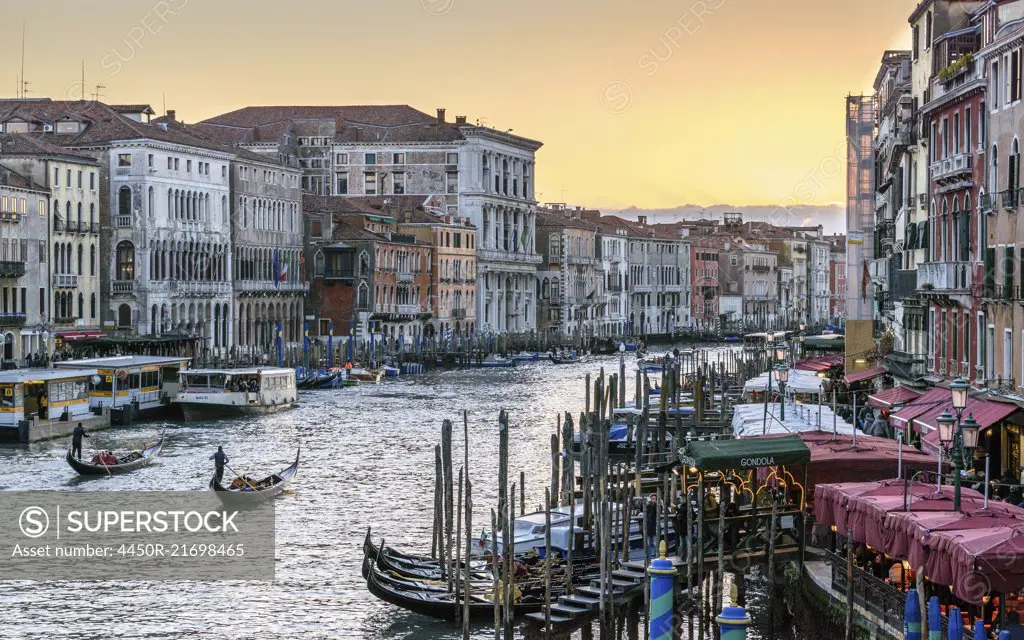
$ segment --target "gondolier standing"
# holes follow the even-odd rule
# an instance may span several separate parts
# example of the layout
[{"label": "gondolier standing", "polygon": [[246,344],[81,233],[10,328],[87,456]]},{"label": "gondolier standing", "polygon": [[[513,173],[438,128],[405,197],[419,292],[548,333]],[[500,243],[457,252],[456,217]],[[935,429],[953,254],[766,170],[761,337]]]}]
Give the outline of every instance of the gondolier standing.
[{"label": "gondolier standing", "polygon": [[72,436],[72,454],[75,458],[81,460],[82,437],[89,437],[89,436],[83,427],[81,422],[79,422],[73,431]]},{"label": "gondolier standing", "polygon": [[218,451],[209,458],[215,461],[216,475],[216,480],[218,484],[222,481],[225,466],[229,460],[223,450],[222,446],[218,446]]},{"label": "gondolier standing", "polygon": [[658,550],[658,511],[657,494],[651,493],[650,498],[644,506],[644,515],[648,553],[651,558],[656,558]]}]

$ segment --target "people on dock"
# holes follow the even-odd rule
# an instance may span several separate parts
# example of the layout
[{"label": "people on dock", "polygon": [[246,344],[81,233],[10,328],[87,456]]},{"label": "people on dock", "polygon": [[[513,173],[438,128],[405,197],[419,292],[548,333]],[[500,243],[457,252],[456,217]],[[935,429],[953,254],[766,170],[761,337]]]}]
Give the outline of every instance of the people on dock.
[{"label": "people on dock", "polygon": [[48,419],[48,395],[45,390],[41,390],[37,397],[37,401],[39,409],[39,417],[43,419]]},{"label": "people on dock", "polygon": [[90,437],[80,421],[72,432],[72,456],[79,460],[81,459],[82,437]]},{"label": "people on dock", "polygon": [[215,461],[216,480],[218,484],[222,481],[225,466],[229,461],[229,459],[223,450],[223,446],[219,446],[217,451],[209,458]]},{"label": "people on dock", "polygon": [[658,508],[657,493],[652,493],[644,507],[644,524],[646,532],[648,555],[651,557],[657,557],[658,539]]}]

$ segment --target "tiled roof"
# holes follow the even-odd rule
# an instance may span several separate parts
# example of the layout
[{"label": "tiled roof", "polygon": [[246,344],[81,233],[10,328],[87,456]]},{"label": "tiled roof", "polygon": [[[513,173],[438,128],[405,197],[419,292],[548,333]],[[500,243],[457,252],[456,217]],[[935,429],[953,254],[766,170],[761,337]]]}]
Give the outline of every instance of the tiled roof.
[{"label": "tiled roof", "polygon": [[5,186],[49,192],[49,190],[42,185],[35,182],[23,175],[15,171],[0,166],[0,187]]},{"label": "tiled roof", "polygon": [[109,105],[111,109],[115,110],[119,113],[144,113],[152,115],[155,115],[155,112],[149,104],[134,104],[132,105]]},{"label": "tiled roof", "polygon": [[368,202],[341,196],[320,196],[304,194],[302,208],[304,212],[321,214],[326,213],[336,215],[380,215],[380,211],[370,206]]},{"label": "tiled roof", "polygon": [[96,163],[96,159],[87,154],[73,151],[51,143],[32,134],[0,134],[0,157],[7,155],[30,156],[57,156]]},{"label": "tiled roof", "polygon": [[585,217],[576,217],[573,215],[578,210],[570,209],[561,210],[555,209],[537,208],[536,213],[536,226],[541,227],[574,228],[597,232],[600,227],[594,221]]},{"label": "tiled roof", "polygon": [[351,224],[341,221],[339,221],[334,224],[332,235],[333,240],[378,241],[381,237],[359,225]]},{"label": "tiled roof", "polygon": [[[205,120],[198,124],[212,136],[225,142],[246,143],[280,140],[294,126],[296,135],[327,135],[337,142],[349,143],[428,142],[454,142],[464,139],[458,127],[451,123],[438,123],[437,118],[406,105],[358,105],[354,106],[250,106]],[[320,132],[317,127],[325,127],[326,131]]]},{"label": "tiled roof", "polygon": [[50,123],[60,120],[72,120],[87,123],[85,130],[74,134],[46,134],[46,140],[63,146],[76,147],[99,145],[113,141],[147,139],[207,149],[213,151],[225,152],[223,146],[207,139],[198,137],[179,127],[169,126],[165,128],[157,125],[137,122],[123,116],[109,106],[98,102],[72,101],[31,100],[27,101],[0,101],[0,122],[18,119],[34,123]]}]

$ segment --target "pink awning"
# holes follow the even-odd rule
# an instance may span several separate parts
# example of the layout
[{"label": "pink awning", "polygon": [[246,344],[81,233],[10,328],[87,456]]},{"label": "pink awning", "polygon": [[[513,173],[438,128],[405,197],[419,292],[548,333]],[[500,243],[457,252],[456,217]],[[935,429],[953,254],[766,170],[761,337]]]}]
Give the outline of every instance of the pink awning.
[{"label": "pink awning", "polygon": [[897,387],[878,393],[869,395],[867,403],[870,407],[881,409],[888,409],[897,404],[906,404],[918,398],[921,394],[906,387]]},{"label": "pink awning", "polygon": [[860,371],[852,373],[846,375],[844,379],[848,385],[878,377],[885,374],[886,370],[880,366],[876,366]]},{"label": "pink awning", "polygon": [[920,415],[927,412],[938,404],[950,401],[951,396],[949,389],[936,388],[932,388],[906,406],[891,415],[890,420],[894,422],[894,426],[902,426],[914,419]]},{"label": "pink awning", "polygon": [[[1005,419],[1020,408],[1015,404],[993,401],[973,396],[968,398],[966,407],[962,414],[964,419],[971,415],[979,424],[982,431]],[[929,411],[914,419],[915,424],[918,432],[924,432],[926,428],[931,429],[933,434],[937,428],[937,418],[944,412],[954,413],[951,400],[949,402],[934,406]],[[929,442],[937,442],[937,436]],[[946,390],[948,396],[950,391]]]}]

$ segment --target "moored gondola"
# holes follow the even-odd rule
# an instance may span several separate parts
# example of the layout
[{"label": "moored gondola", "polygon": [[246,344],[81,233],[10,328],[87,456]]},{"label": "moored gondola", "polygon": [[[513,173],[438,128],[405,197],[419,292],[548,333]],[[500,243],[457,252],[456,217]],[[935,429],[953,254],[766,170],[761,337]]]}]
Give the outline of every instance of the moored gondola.
[{"label": "moored gondola", "polygon": [[[453,621],[461,614],[463,602],[450,593],[407,586],[399,586],[377,567],[374,560],[366,558],[367,585],[370,592],[380,599],[413,612],[448,621]],[[494,614],[494,602],[481,595],[471,594],[468,605],[470,618],[492,618]],[[524,597],[515,604],[516,615],[539,611],[543,608],[543,600],[533,595]]]},{"label": "moored gondola", "polygon": [[557,356],[553,354],[549,354],[549,358],[552,363],[557,365],[570,364],[575,364],[580,362],[580,358],[574,355],[562,356]]},{"label": "moored gondola", "polygon": [[217,481],[216,474],[211,479],[209,485],[222,500],[233,500],[253,502],[268,499],[281,493],[284,489],[287,482],[296,475],[299,464],[300,450],[297,450],[294,462],[286,468],[259,481],[255,481],[245,476],[236,477],[229,485],[225,486]]},{"label": "moored gondola", "polygon": [[161,436],[156,444],[141,450],[132,451],[124,456],[117,458],[117,462],[109,464],[89,462],[75,458],[72,454],[72,449],[68,449],[66,456],[67,463],[80,475],[109,475],[127,472],[147,465],[158,455],[163,446],[165,435],[161,432]]}]

